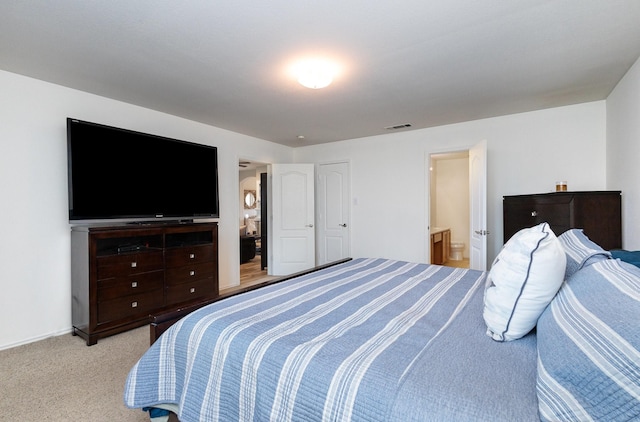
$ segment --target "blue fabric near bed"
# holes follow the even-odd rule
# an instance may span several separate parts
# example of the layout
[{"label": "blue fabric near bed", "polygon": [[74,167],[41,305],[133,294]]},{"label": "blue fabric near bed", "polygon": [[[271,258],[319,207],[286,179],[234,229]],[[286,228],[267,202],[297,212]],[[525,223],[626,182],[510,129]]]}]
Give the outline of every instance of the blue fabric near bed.
[{"label": "blue fabric near bed", "polygon": [[343,421],[482,420],[490,421],[538,420],[535,387],[536,344],[533,334],[510,344],[496,343],[483,334],[482,303],[485,274],[481,272],[382,259],[358,259],[319,272],[233,297],[198,310],[176,324],[158,340],[130,371],[125,390],[125,403],[130,407],[139,408],[166,403],[178,403],[180,421],[323,420]]},{"label": "blue fabric near bed", "polygon": [[640,268],[640,251],[615,250],[610,251],[612,258],[616,258]]}]

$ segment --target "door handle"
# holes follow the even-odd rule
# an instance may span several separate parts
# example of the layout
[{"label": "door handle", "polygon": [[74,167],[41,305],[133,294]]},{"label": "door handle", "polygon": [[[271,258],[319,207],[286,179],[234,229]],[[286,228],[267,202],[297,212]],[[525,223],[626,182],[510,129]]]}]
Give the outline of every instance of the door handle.
[{"label": "door handle", "polygon": [[313,224],[307,224],[306,227],[312,228],[313,226]]},{"label": "door handle", "polygon": [[341,224],[338,225],[342,227],[347,227],[347,224],[345,223]]},{"label": "door handle", "polygon": [[486,230],[475,230],[474,232],[479,235],[486,235],[490,234],[490,232]]}]

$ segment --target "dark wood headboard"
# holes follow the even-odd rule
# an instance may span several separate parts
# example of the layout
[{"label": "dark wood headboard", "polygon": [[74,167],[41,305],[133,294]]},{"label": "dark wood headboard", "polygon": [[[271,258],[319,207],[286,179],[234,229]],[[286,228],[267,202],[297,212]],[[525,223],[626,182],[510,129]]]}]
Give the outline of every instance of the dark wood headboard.
[{"label": "dark wood headboard", "polygon": [[182,318],[192,312],[202,307],[226,298],[274,284],[333,266],[349,261],[353,258],[345,258],[340,260],[335,261],[309,269],[285,276],[279,277],[274,279],[221,294],[215,298],[178,308],[172,307],[163,308],[150,316],[150,344],[153,344],[169,327]]}]

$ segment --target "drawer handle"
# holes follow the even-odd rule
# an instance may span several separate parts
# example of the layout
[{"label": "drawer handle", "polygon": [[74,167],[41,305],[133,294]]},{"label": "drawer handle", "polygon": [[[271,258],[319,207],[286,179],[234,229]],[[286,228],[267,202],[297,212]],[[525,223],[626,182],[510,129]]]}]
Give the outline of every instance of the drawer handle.
[{"label": "drawer handle", "polygon": [[191,289],[190,287],[190,293],[195,293],[196,289],[192,287]]},{"label": "drawer handle", "polygon": [[137,288],[138,287],[138,283],[134,281],[134,282],[131,283],[131,287],[133,288]]},{"label": "drawer handle", "polygon": [[538,215],[537,211],[532,211],[531,214],[532,217],[536,217]]},{"label": "drawer handle", "polygon": [[135,301],[131,303],[131,307],[134,308],[136,308],[138,306],[138,302],[136,301]]},{"label": "drawer handle", "polygon": [[189,258],[191,259],[195,259],[195,255],[196,254],[192,253],[190,255],[189,253]]},{"label": "drawer handle", "polygon": [[131,266],[132,268],[136,268],[137,266],[137,262],[133,261],[135,262],[131,262]]},{"label": "drawer handle", "polygon": [[194,276],[195,275],[195,271],[193,270],[191,270],[189,274],[191,275],[189,276]]}]

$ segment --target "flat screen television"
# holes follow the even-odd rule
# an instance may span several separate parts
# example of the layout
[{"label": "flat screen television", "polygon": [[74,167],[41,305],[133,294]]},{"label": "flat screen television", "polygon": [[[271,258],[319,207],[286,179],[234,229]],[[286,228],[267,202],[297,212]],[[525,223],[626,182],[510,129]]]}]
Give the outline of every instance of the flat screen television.
[{"label": "flat screen television", "polygon": [[68,174],[69,222],[108,221],[119,220],[135,222],[153,220],[188,220],[219,217],[217,147],[199,144],[68,118],[67,124]]}]

